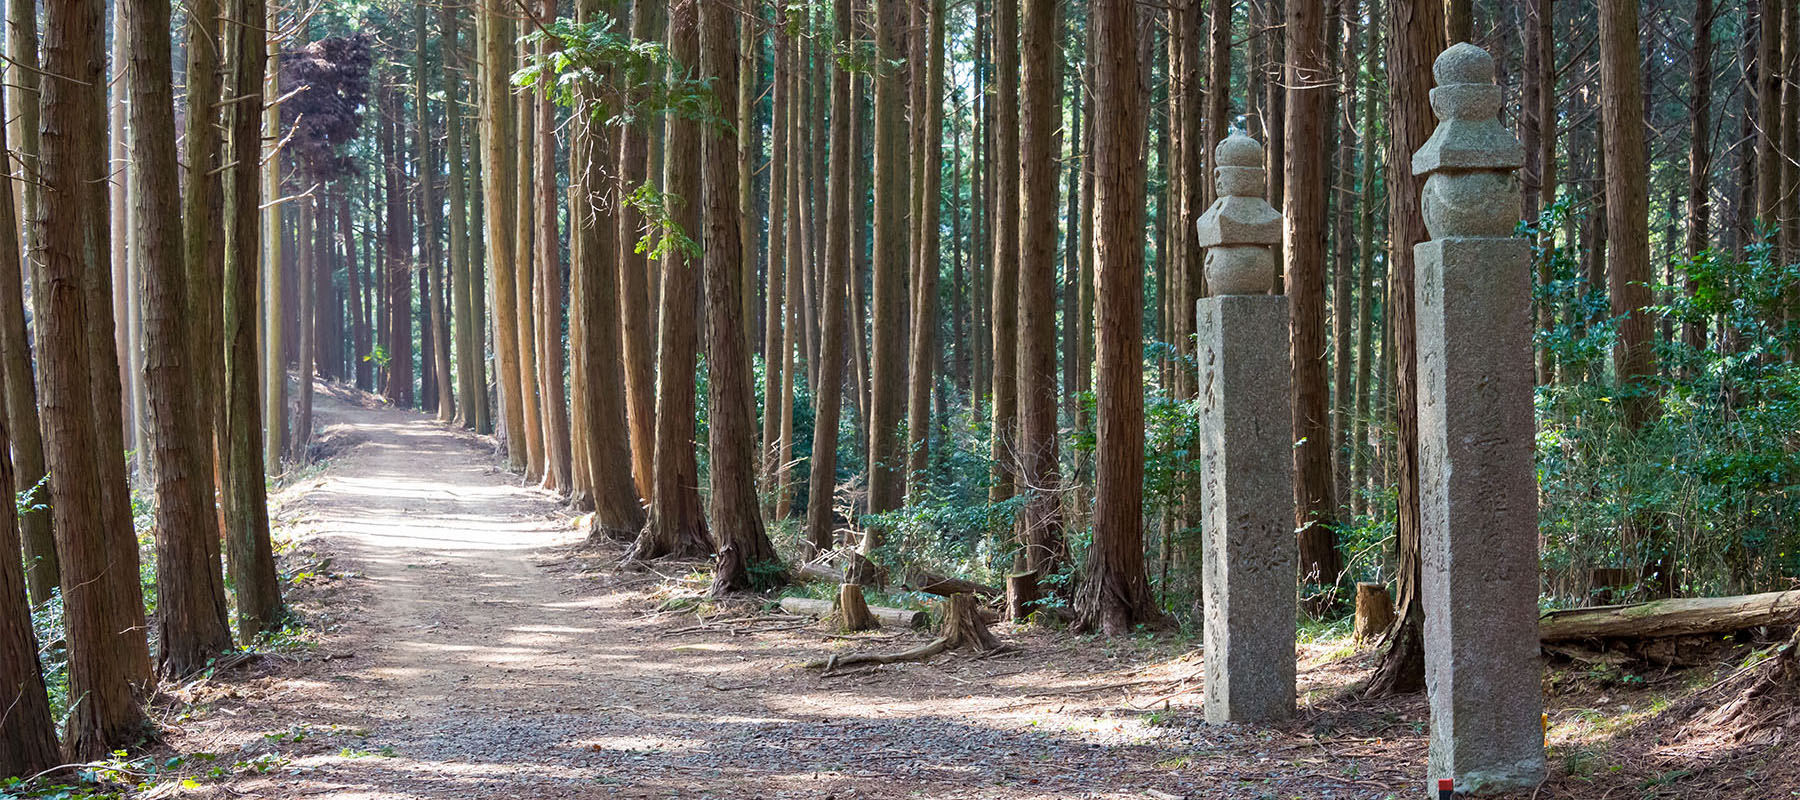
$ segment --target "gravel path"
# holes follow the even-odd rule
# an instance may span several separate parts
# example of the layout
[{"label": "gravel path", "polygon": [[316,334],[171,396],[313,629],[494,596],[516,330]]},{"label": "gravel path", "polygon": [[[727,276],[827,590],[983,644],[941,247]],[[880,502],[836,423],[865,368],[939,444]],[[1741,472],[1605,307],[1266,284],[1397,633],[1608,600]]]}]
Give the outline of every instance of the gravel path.
[{"label": "gravel path", "polygon": [[[175,796],[352,799],[657,797],[790,798],[1290,797],[1294,779],[1304,778],[1307,798],[1379,797],[1417,782],[1417,767],[1380,748],[1331,764],[1305,733],[1207,727],[1194,722],[1199,658],[1145,651],[1157,645],[1076,640],[1059,633],[1000,631],[1019,650],[999,659],[962,656],[825,677],[796,665],[824,651],[905,648],[913,636],[852,642],[791,621],[720,608],[705,625],[691,612],[656,612],[656,598],[691,565],[658,565],[659,573],[618,572],[616,550],[581,548],[575,520],[547,493],[525,487],[494,463],[490,444],[412,413],[359,407],[324,394],[318,401],[329,465],[281,493],[278,516],[308,551],[331,560],[316,595],[302,605],[322,631],[313,651],[292,663],[266,663],[194,694],[203,711],[170,738],[174,749],[222,773]],[[1409,739],[1414,732],[1397,720],[1367,722]],[[1347,777],[1320,779],[1295,759]]]}]

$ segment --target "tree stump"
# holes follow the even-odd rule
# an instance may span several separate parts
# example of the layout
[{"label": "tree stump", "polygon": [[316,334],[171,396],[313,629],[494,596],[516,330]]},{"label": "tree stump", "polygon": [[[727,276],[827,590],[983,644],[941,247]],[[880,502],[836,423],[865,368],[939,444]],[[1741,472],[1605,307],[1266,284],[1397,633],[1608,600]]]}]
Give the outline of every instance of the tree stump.
[{"label": "tree stump", "polygon": [[1002,645],[992,634],[978,612],[974,595],[967,593],[958,593],[948,597],[944,605],[944,615],[939,637],[944,640],[948,649],[954,650],[967,648],[983,652],[999,649]]},{"label": "tree stump", "polygon": [[852,632],[872,629],[878,626],[878,622],[870,611],[862,593],[862,585],[855,583],[842,583],[840,587],[838,599],[838,611],[843,630]]},{"label": "tree stump", "polygon": [[1031,571],[1009,574],[1006,581],[1006,598],[1008,618],[1015,622],[1024,622],[1035,609],[1035,605],[1041,597],[1036,573]]},{"label": "tree stump", "polygon": [[1375,640],[1382,636],[1393,623],[1395,616],[1389,592],[1383,584],[1372,582],[1358,582],[1356,589],[1354,628],[1354,640],[1360,642]]}]

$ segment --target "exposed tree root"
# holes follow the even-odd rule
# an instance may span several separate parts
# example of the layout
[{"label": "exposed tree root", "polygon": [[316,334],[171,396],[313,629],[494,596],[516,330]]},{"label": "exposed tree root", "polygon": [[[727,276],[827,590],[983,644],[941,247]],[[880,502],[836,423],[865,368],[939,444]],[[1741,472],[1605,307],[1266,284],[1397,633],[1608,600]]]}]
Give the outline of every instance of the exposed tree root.
[{"label": "exposed tree root", "polygon": [[950,596],[946,601],[944,619],[937,638],[916,647],[893,653],[836,654],[805,664],[808,669],[821,669],[826,675],[840,668],[866,664],[889,664],[927,661],[947,651],[965,649],[983,653],[997,652],[1007,647],[994,637],[977,610],[974,595],[964,593]]},{"label": "exposed tree root", "polygon": [[1671,710],[1671,714],[1690,719],[1676,731],[1675,741],[1689,745],[1772,745],[1800,734],[1800,631],[1765,660],[1736,672],[1709,688],[1695,694]]}]

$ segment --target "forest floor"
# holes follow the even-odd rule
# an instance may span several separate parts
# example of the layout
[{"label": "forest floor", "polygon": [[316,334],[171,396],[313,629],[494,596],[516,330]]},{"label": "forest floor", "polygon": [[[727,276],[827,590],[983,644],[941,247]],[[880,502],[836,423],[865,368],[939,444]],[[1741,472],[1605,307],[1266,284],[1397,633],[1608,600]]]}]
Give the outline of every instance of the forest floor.
[{"label": "forest floor", "polygon": [[[812,623],[763,611],[764,603],[715,606],[670,601],[698,593],[698,564],[668,564],[643,572],[617,570],[620,547],[583,543],[577,520],[548,493],[522,486],[495,458],[491,441],[334,389],[317,397],[322,465],[292,479],[273,501],[301,627],[278,652],[180,687],[163,698],[165,779],[144,785],[139,797],[385,800],[452,798],[1297,798],[1423,797],[1426,750],[1423,697],[1364,702],[1352,690],[1368,675],[1369,657],[1339,638],[1301,646],[1301,712],[1290,722],[1270,727],[1210,726],[1201,721],[1199,643],[1178,637],[1088,638],[1053,630],[996,626],[1010,652],[821,674],[800,664],[823,653],[902,649],[925,635],[887,632],[841,637]],[[1706,685],[1713,670],[1645,674],[1564,664],[1548,670],[1553,778],[1530,798],[1761,798],[1800,795],[1795,736],[1668,749],[1670,701]]]}]

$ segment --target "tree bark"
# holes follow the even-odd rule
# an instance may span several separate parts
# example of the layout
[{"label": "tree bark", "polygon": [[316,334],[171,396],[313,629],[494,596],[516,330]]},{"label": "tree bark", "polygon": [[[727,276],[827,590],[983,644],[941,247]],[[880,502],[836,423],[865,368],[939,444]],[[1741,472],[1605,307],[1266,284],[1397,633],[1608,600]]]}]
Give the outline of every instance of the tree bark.
[{"label": "tree bark", "polygon": [[[541,391],[541,369],[537,335],[541,313],[538,300],[542,292],[540,272],[548,266],[539,262],[536,246],[539,225],[538,214],[541,198],[537,192],[539,164],[544,157],[538,136],[537,107],[534,91],[526,90],[516,94],[513,99],[518,127],[519,166],[513,199],[514,213],[515,312],[520,378],[520,392],[527,482],[542,482],[546,477],[546,426]],[[520,64],[529,63],[532,54],[529,43],[523,40],[518,43],[517,56]]]},{"label": "tree bark", "polygon": [[1322,4],[1297,1],[1287,3],[1285,84],[1287,88],[1284,167],[1286,188],[1284,212],[1286,289],[1290,302],[1290,354],[1292,359],[1294,446],[1293,450],[1296,527],[1299,532],[1299,569],[1303,583],[1334,585],[1342,566],[1334,543],[1338,509],[1333,484],[1332,436],[1326,334],[1326,290],[1327,231],[1330,225],[1327,201],[1329,153],[1326,138],[1325,110],[1331,78],[1326,60],[1326,20]]},{"label": "tree bark", "polygon": [[501,423],[507,445],[508,466],[517,471],[524,468],[526,459],[517,320],[517,268],[514,243],[516,222],[514,200],[518,148],[510,90],[512,25],[507,8],[483,5],[484,22],[480,34],[483,56],[480,63],[484,200],[482,204],[486,229],[487,261],[491,274],[494,344]]},{"label": "tree bark", "polygon": [[781,460],[782,446],[781,413],[783,378],[788,359],[784,356],[786,247],[783,238],[788,190],[788,154],[790,75],[793,47],[782,30],[773,33],[774,63],[771,108],[771,143],[769,172],[763,356],[764,367],[761,476],[766,499],[765,517],[776,518],[778,490],[784,470]]},{"label": "tree bark", "polygon": [[[630,470],[630,445],[625,408],[621,331],[617,312],[619,300],[616,229],[603,212],[616,211],[621,198],[609,190],[613,185],[603,154],[614,153],[608,127],[577,116],[573,130],[580,178],[579,195],[585,202],[571,208],[572,230],[582,243],[574,266],[581,276],[582,357],[578,379],[585,384],[585,434],[577,442],[586,449],[594,508],[590,537],[629,538],[641,529],[646,518]],[[615,20],[619,12],[616,1],[582,0],[577,7],[582,22]],[[597,101],[598,87],[584,82],[580,88],[585,103]]]},{"label": "tree bark", "polygon": [[[633,476],[641,497],[652,497],[657,411],[655,398],[656,376],[656,331],[650,320],[651,305],[657,299],[649,285],[650,266],[646,256],[634,250],[646,223],[642,214],[625,203],[618,214],[620,253],[620,300],[624,347],[628,422],[630,426]],[[624,125],[620,136],[621,198],[628,197],[647,181],[651,127],[644,123]],[[644,0],[632,3],[631,38],[640,41],[653,41],[661,35],[664,0]]]},{"label": "tree bark", "polygon": [[[849,189],[853,150],[852,119],[858,114],[851,94],[852,75],[839,67],[831,71],[831,100],[829,146],[827,221],[824,260],[825,273],[821,286],[822,315],[819,378],[816,394],[804,552],[809,558],[833,546],[837,462],[845,352],[848,338],[847,301],[854,273],[851,267],[851,215],[852,199]],[[841,48],[850,46],[852,39],[852,0],[835,0],[835,44]]]},{"label": "tree bark", "polygon": [[1095,118],[1112,121],[1098,129],[1095,140],[1095,221],[1098,322],[1098,462],[1093,544],[1089,552],[1084,582],[1076,598],[1079,627],[1116,635],[1128,634],[1139,624],[1161,625],[1163,618],[1151,594],[1143,562],[1143,522],[1144,424],[1142,356],[1144,192],[1145,188],[1144,143],[1146,92],[1138,45],[1148,34],[1148,21],[1129,0],[1094,0],[1089,23],[1094,26]]},{"label": "tree bark", "polygon": [[1055,319],[1057,174],[1054,134],[1062,118],[1055,94],[1059,81],[1055,64],[1059,56],[1056,0],[1024,0],[1021,146],[1018,151],[1019,202],[1017,294],[1011,302],[1019,311],[1017,349],[1017,403],[1018,435],[1016,449],[1019,488],[1027,497],[1018,532],[1024,568],[1044,576],[1057,569],[1065,555],[1061,534],[1057,426],[1056,323]]},{"label": "tree bark", "polygon": [[[1692,107],[1690,122],[1689,176],[1685,253],[1690,260],[1697,260],[1708,247],[1711,216],[1710,191],[1711,147],[1712,40],[1715,18],[1713,0],[1696,0],[1693,20],[1694,42],[1692,53]],[[1707,337],[1705,324],[1689,323],[1683,327],[1683,342],[1695,350],[1704,349]],[[1690,271],[1686,283],[1686,291],[1692,297],[1695,287]]]},{"label": "tree bark", "polygon": [[[0,608],[0,708],[9,709],[0,719],[0,776],[30,776],[59,764],[58,746],[38,655],[38,645],[30,616],[25,575],[20,561],[12,556],[21,547],[14,504],[0,504],[0,555]],[[0,458],[0,490],[13,491],[12,466],[8,459]],[[0,423],[0,452],[7,446],[6,425]],[[9,185],[1,202],[10,208],[13,196]]]},{"label": "tree bark", "polygon": [[1009,154],[1020,152],[1018,21],[1019,0],[994,0],[994,67],[998,72],[996,83],[994,149],[987,162],[994,176],[991,276],[992,412],[990,438],[991,477],[990,501],[1012,498],[1016,491],[1018,406],[1018,306],[1020,222],[1020,162]]},{"label": "tree bark", "polygon": [[[648,560],[666,556],[699,557],[713,552],[700,502],[695,447],[695,426],[697,338],[695,316],[697,255],[670,241],[663,259],[659,321],[655,461],[649,522],[627,556],[627,560]],[[658,234],[694,237],[701,229],[701,136],[697,121],[673,117],[668,125],[665,184],[666,211],[674,229]],[[692,2],[675,6],[668,28],[670,54],[678,69],[691,69],[698,59],[697,10]]]},{"label": "tree bark", "polygon": [[[879,67],[875,76],[873,189],[874,197],[871,375],[869,422],[869,513],[879,513],[899,508],[903,502],[905,459],[899,441],[905,398],[905,376],[907,253],[903,216],[906,208],[907,132],[901,114],[906,102],[904,73],[887,66],[902,58],[906,10],[903,0],[875,0],[876,18],[875,44]],[[865,556],[879,543],[879,532],[872,526],[865,530],[863,549]]]},{"label": "tree bark", "polygon": [[[30,382],[30,350],[12,348],[29,348],[21,288],[19,302],[0,298],[7,305],[8,319],[0,319],[8,332],[0,332],[6,378],[6,406],[12,424],[15,477],[20,491],[38,487],[34,498],[43,508],[25,513],[20,520],[27,564],[26,575],[32,604],[46,602],[59,581],[60,569],[55,543],[43,445],[43,436],[35,382]],[[16,66],[8,75],[16,129],[18,173],[17,189],[23,245],[27,251],[35,251],[33,220],[37,219],[42,192],[40,170],[40,83],[35,0],[10,0],[7,11],[9,57]],[[42,287],[41,265],[33,258],[23,266],[33,287]],[[21,371],[15,365],[22,357],[27,367]],[[33,292],[34,303],[41,303],[41,292]],[[34,311],[41,313],[41,305],[34,304]]]},{"label": "tree bark", "polygon": [[1649,306],[1654,302],[1649,284],[1654,275],[1650,266],[1643,84],[1641,79],[1637,3],[1633,0],[1603,0],[1600,6],[1601,62],[1605,154],[1608,165],[1606,178],[1607,220],[1609,260],[1608,283],[1612,314],[1621,315],[1613,357],[1616,374],[1629,386],[1623,402],[1626,426],[1634,431],[1650,419],[1653,409],[1652,383],[1656,378],[1653,319]]},{"label": "tree bark", "polygon": [[[537,324],[540,404],[545,452],[544,487],[563,493],[571,493],[571,448],[568,400],[565,388],[562,312],[563,304],[561,246],[557,223],[558,216],[555,166],[556,144],[553,106],[546,81],[534,92],[537,136],[537,198],[536,209],[538,229],[536,239],[539,319]],[[547,38],[539,42],[538,59],[547,62],[558,48]],[[557,0],[541,0],[540,15],[543,20],[555,20]]]},{"label": "tree bark", "polygon": [[[218,538],[210,461],[210,436],[199,424],[203,409],[194,391],[199,379],[193,356],[182,234],[172,86],[169,0],[129,0],[130,116],[139,251],[138,258],[145,327],[144,380],[147,399],[147,430],[153,467],[157,586],[157,667],[162,676],[177,680],[205,668],[211,659],[231,648],[218,553],[212,544]],[[0,199],[0,217],[10,203],[10,195]],[[0,514],[0,529],[7,526],[6,514]]]},{"label": "tree bark", "polygon": [[1428,97],[1431,65],[1444,48],[1442,6],[1437,0],[1389,0],[1387,73],[1391,83],[1388,113],[1389,144],[1386,185],[1389,193],[1388,320],[1393,362],[1392,403],[1395,423],[1396,555],[1396,625],[1387,632],[1385,651],[1366,692],[1374,696],[1415,692],[1424,688],[1423,615],[1420,599],[1422,536],[1419,517],[1418,414],[1413,245],[1427,239],[1420,203],[1422,181],[1411,174],[1411,155],[1425,142],[1434,128]]},{"label": "tree bark", "polygon": [[[779,569],[779,560],[763,526],[756,495],[756,469],[751,358],[743,324],[736,316],[742,310],[744,276],[737,164],[739,149],[735,130],[724,126],[702,140],[705,253],[703,257],[708,345],[708,441],[711,517],[721,537],[711,594],[767,588],[768,576]],[[735,9],[727,0],[704,0],[699,11],[699,66],[702,75],[713,78],[718,86],[732,86],[738,83],[737,37],[733,27]],[[736,97],[729,93],[719,93],[720,115],[727,120],[737,117]]]},{"label": "tree bark", "polygon": [[[66,725],[65,754],[78,759],[98,758],[136,739],[147,727],[138,696],[149,666],[135,542],[128,523],[119,527],[107,499],[125,492],[122,447],[116,459],[101,451],[108,440],[121,440],[116,361],[99,358],[99,350],[113,351],[109,291],[104,285],[105,199],[105,143],[92,133],[103,126],[104,89],[101,4],[95,0],[54,0],[46,4],[45,73],[42,89],[43,147],[39,176],[45,188],[35,226],[33,261],[41,265],[42,314],[39,318],[48,468],[59,478],[51,486],[62,573],[70,697],[81,697]],[[102,370],[110,371],[114,392],[96,388]],[[108,424],[114,428],[110,436],[98,429]]]},{"label": "tree bark", "polygon": [[916,261],[912,303],[911,344],[908,377],[906,497],[910,503],[922,500],[930,462],[931,433],[933,428],[932,395],[937,373],[934,367],[940,355],[938,339],[938,280],[941,267],[940,223],[942,180],[945,0],[920,0],[926,7],[927,22],[925,80],[918,96],[923,106],[914,106],[913,115],[921,122],[919,167],[924,171],[918,180]]}]

